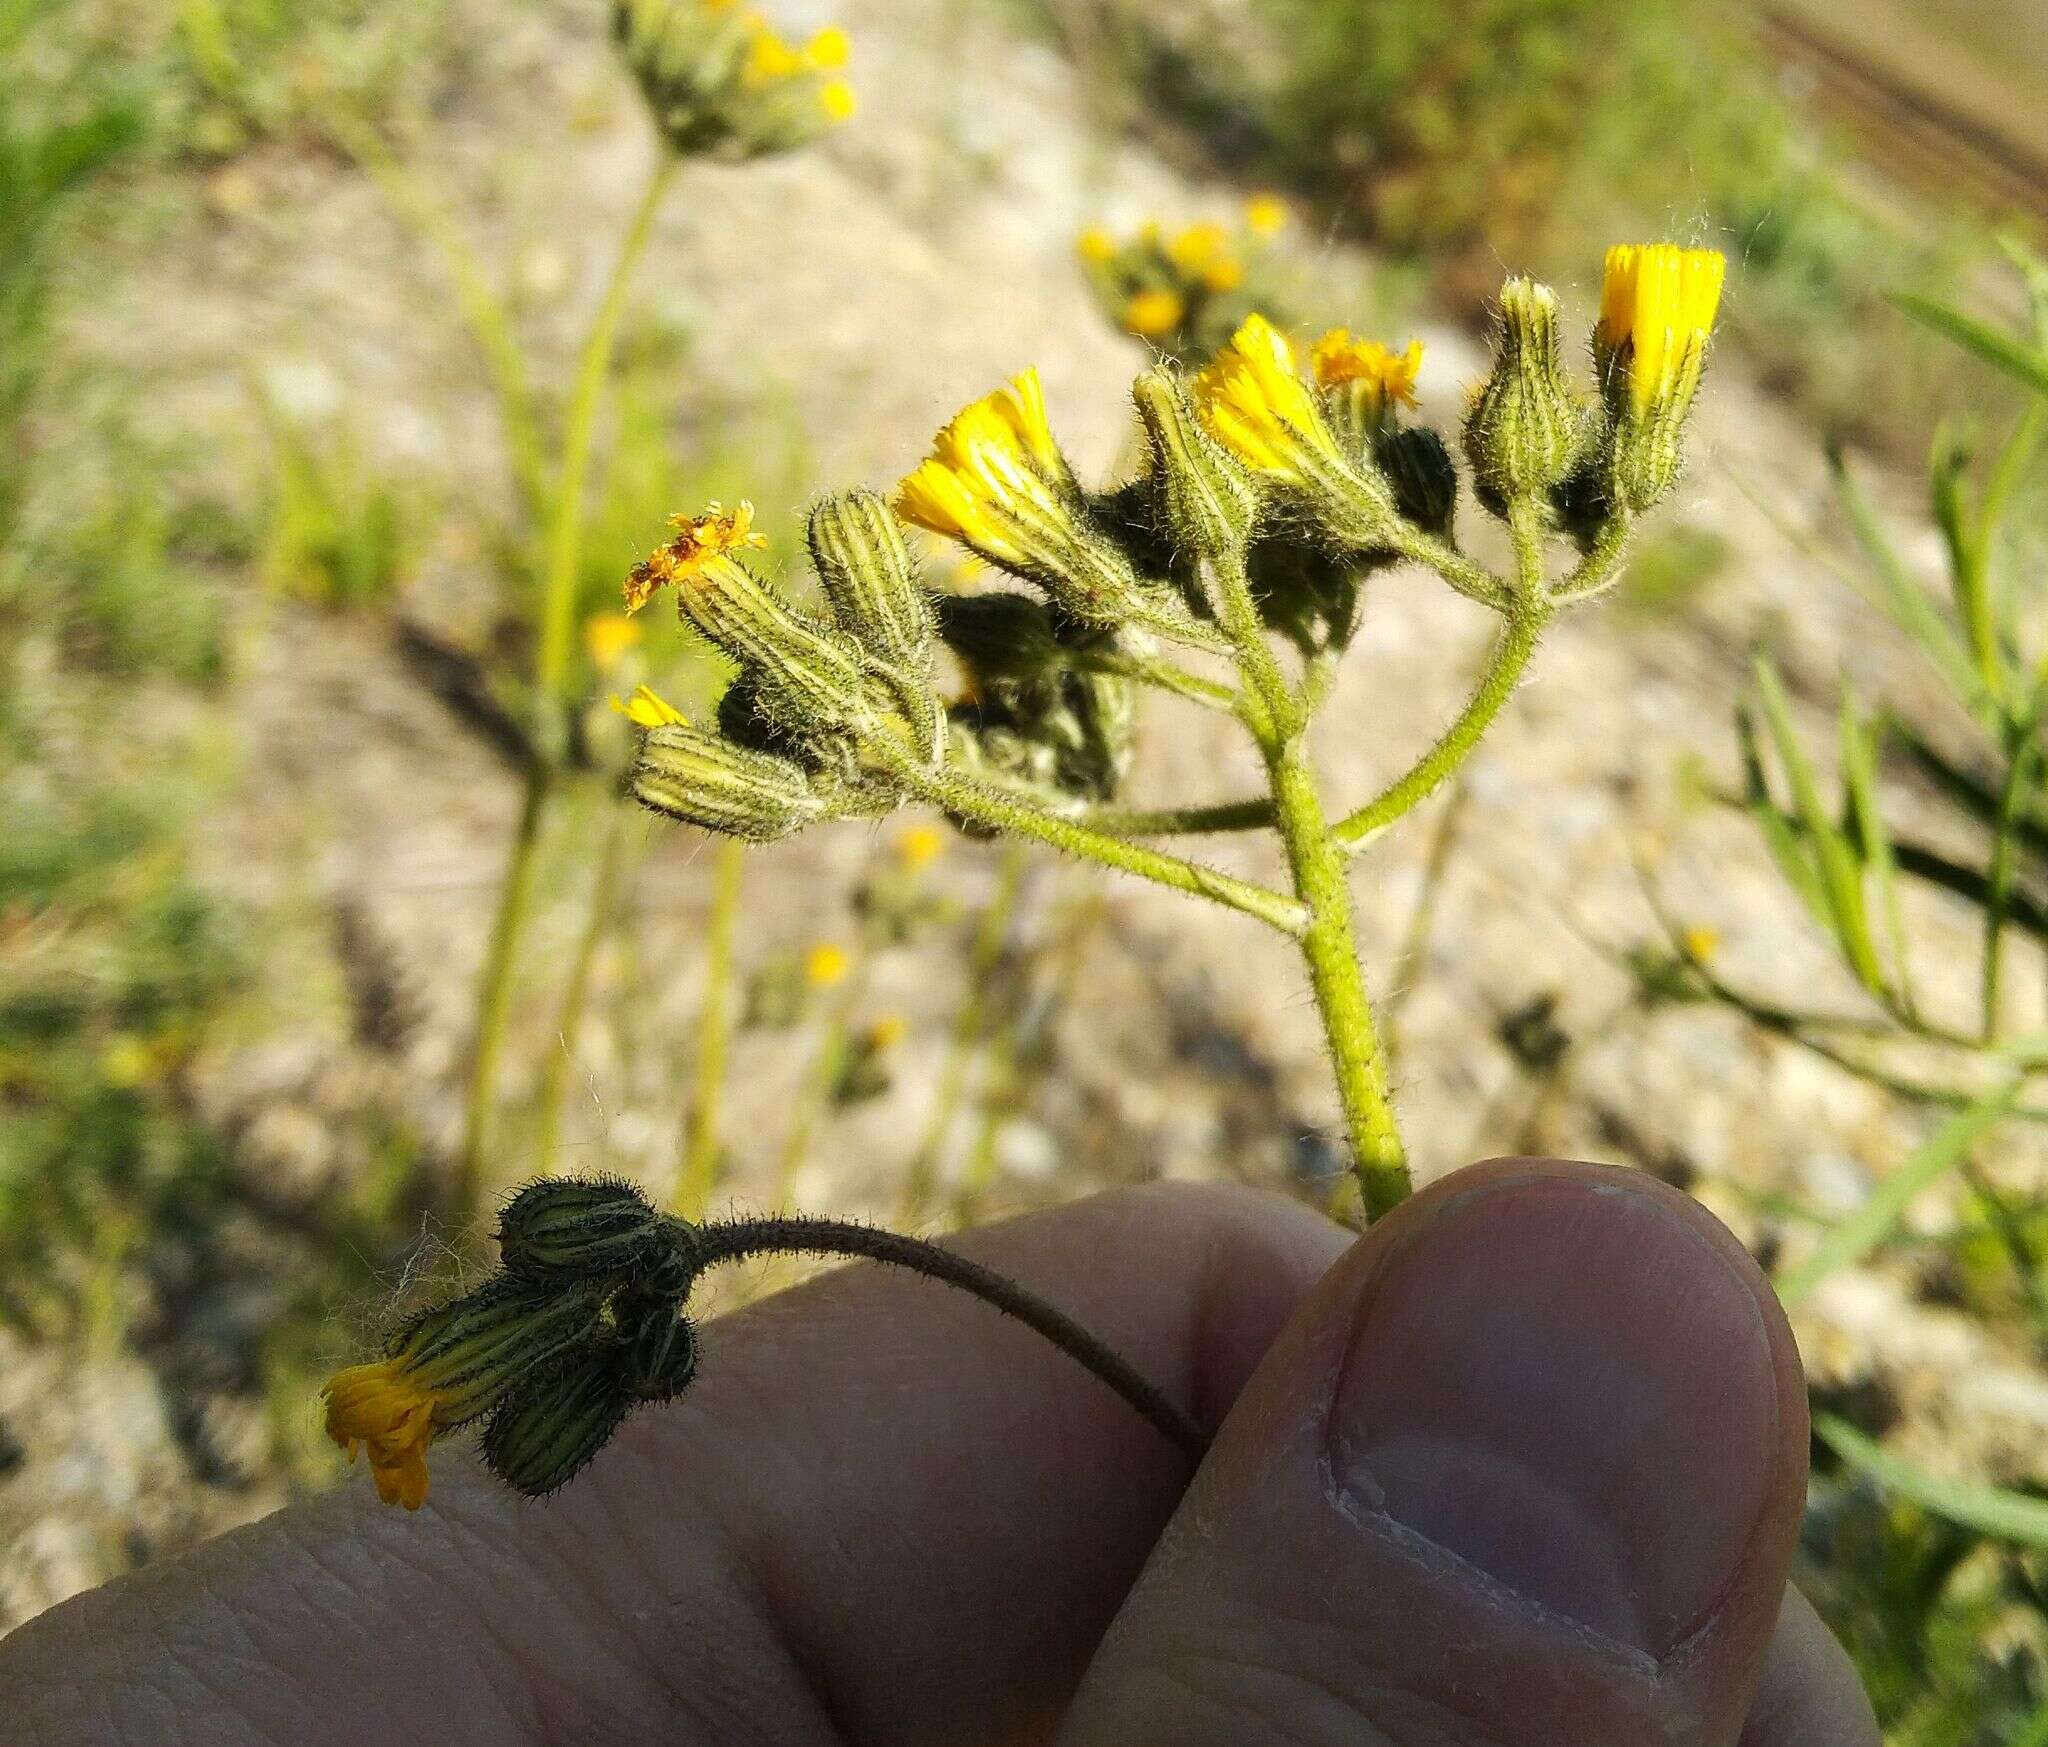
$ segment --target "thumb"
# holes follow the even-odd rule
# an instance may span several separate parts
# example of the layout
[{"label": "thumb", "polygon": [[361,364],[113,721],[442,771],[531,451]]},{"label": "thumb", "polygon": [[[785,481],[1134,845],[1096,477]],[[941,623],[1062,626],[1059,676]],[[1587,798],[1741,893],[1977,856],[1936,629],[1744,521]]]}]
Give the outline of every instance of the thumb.
[{"label": "thumb", "polygon": [[1062,1746],[1397,1747],[1734,1747],[1743,1723],[1781,1601],[1802,1501],[1808,1436],[1803,1386],[1791,1335],[1767,1283],[1732,1236],[1692,1201],[1635,1172],[1554,1162],[1506,1161],[1472,1168],[1431,1186],[1365,1237],[1303,1303],[1243,1394],[1097,1655],[1069,1713]]}]

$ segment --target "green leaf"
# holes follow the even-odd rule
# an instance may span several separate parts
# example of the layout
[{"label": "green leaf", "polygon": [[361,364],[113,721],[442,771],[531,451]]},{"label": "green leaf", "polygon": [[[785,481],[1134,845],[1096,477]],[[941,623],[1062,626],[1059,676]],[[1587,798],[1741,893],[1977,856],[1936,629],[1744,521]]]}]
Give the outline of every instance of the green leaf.
[{"label": "green leaf", "polygon": [[1830,1415],[1816,1420],[1813,1430],[1835,1453],[1886,1488],[1937,1515],[2001,1540],[2048,1549],[2048,1501],[2011,1490],[1948,1480],[1897,1457],[1843,1421]]},{"label": "green leaf", "polygon": [[1990,324],[1930,298],[1914,293],[1893,293],[1891,301],[1906,314],[1947,337],[2037,393],[2048,397],[2048,351],[2016,340]]},{"label": "green leaf", "polygon": [[1842,768],[1846,793],[1848,824],[1860,859],[1872,871],[1878,891],[1892,964],[1891,983],[1908,1015],[1913,1010],[1907,940],[1899,894],[1896,859],[1890,834],[1880,811],[1876,794],[1877,738],[1869,722],[1860,715],[1853,691],[1846,684],[1842,692],[1840,722]]},{"label": "green leaf", "polygon": [[1740,753],[1744,767],[1746,804],[1783,878],[1821,925],[1827,925],[1826,899],[1797,827],[1776,803],[1769,786],[1752,713],[1746,707],[1737,709],[1736,723]]},{"label": "green leaf", "polygon": [[1961,1163],[1978,1140],[2007,1115],[2019,1093],[2017,1079],[1949,1118],[1934,1134],[1880,1182],[1865,1202],[1830,1229],[1803,1262],[1779,1275],[1774,1282],[1781,1301],[1789,1307],[1801,1300],[1824,1278],[1867,1254],[1894,1233],[1910,1203],[1924,1190]]}]

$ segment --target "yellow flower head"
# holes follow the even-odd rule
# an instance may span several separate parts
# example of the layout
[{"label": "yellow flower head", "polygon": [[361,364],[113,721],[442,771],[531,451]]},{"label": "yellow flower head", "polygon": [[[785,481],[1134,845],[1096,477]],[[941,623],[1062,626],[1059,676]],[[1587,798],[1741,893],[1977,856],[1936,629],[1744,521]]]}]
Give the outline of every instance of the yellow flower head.
[{"label": "yellow flower head", "polygon": [[586,654],[593,669],[600,673],[608,672],[630,650],[641,642],[643,634],[640,626],[623,613],[599,612],[585,620],[583,631]]},{"label": "yellow flower head", "polygon": [[1291,210],[1287,202],[1279,196],[1271,193],[1262,193],[1252,197],[1245,203],[1244,214],[1246,226],[1256,238],[1266,239],[1278,234],[1290,222]]},{"label": "yellow flower head", "polygon": [[1236,289],[1246,277],[1243,263],[1233,255],[1221,254],[1209,261],[1201,272],[1201,281],[1205,288],[1212,293],[1223,293]]},{"label": "yellow flower head", "polygon": [[360,1450],[367,1452],[380,1500],[416,1511],[424,1501],[429,1486],[425,1451],[438,1433],[436,1421],[437,1397],[399,1358],[346,1368],[328,1381],[323,1390],[327,1434],[354,1460]]},{"label": "yellow flower head", "polygon": [[843,123],[851,119],[857,110],[858,100],[853,86],[843,78],[826,81],[819,89],[819,100],[821,108],[829,120],[835,123]]},{"label": "yellow flower head", "polygon": [[1179,326],[1185,315],[1184,300],[1175,292],[1165,289],[1147,289],[1131,295],[1124,308],[1121,324],[1127,332],[1141,338],[1157,339],[1169,334]]},{"label": "yellow flower head", "polygon": [[646,684],[638,685],[629,700],[622,702],[615,694],[610,700],[611,709],[644,729],[673,725],[687,725],[687,718]]},{"label": "yellow flower head", "polygon": [[805,59],[776,33],[757,19],[753,24],[741,73],[741,83],[747,90],[760,91],[781,83],[805,70]]},{"label": "yellow flower head", "polygon": [[1194,378],[1193,393],[1198,413],[1213,436],[1235,457],[1254,472],[1288,483],[1306,483],[1308,468],[1321,461],[1342,465],[1342,456],[1309,384],[1302,379],[1290,341],[1261,316],[1253,313],[1239,328],[1230,343]]},{"label": "yellow flower head", "polygon": [[814,71],[837,71],[846,67],[850,54],[850,44],[846,32],[839,26],[830,26],[815,34],[805,49],[805,59]]},{"label": "yellow flower head", "polygon": [[1206,222],[1190,226],[1177,233],[1167,245],[1166,255],[1178,267],[1190,275],[1199,275],[1210,262],[1228,250],[1229,235],[1221,224]]},{"label": "yellow flower head", "polygon": [[832,987],[844,980],[851,967],[851,956],[845,948],[835,943],[823,942],[811,946],[804,958],[804,979],[813,988],[823,989]]},{"label": "yellow flower head", "polygon": [[1317,384],[1327,390],[1351,384],[1362,384],[1385,400],[1413,406],[1416,399],[1415,388],[1423,356],[1422,342],[1414,339],[1399,353],[1376,341],[1355,339],[1347,329],[1333,328],[1312,347],[1311,362]]},{"label": "yellow flower head", "polygon": [[909,827],[898,835],[895,846],[898,858],[905,871],[914,873],[920,871],[940,856],[945,846],[945,834],[937,827],[926,823]]},{"label": "yellow flower head", "polygon": [[1719,950],[1720,936],[1717,930],[1707,925],[1696,924],[1686,928],[1681,937],[1681,946],[1687,957],[1696,963],[1703,965],[1711,962]]},{"label": "yellow flower head", "polygon": [[766,537],[753,530],[753,506],[744,500],[729,512],[714,501],[699,517],[671,516],[676,537],[633,568],[624,587],[626,613],[635,613],[664,586],[684,584],[733,552],[766,547]]},{"label": "yellow flower head", "polygon": [[1713,329],[1725,275],[1726,259],[1719,251],[1659,245],[1616,245],[1606,255],[1601,313],[1594,338],[1604,366],[1628,348],[1628,378],[1635,411],[1640,417],[1655,407],[1689,399],[1696,386],[1708,339]]},{"label": "yellow flower head", "polygon": [[1083,261],[1098,265],[1104,264],[1113,258],[1117,252],[1117,243],[1113,234],[1104,227],[1094,226],[1083,231],[1076,240],[1077,251]]},{"label": "yellow flower head", "polygon": [[933,452],[900,483],[893,507],[905,521],[961,542],[998,563],[1030,562],[1016,524],[1066,519],[1070,512],[1063,498],[1072,477],[1047,423],[1041,382],[1035,369],[1020,374],[1007,386],[966,407],[936,435]]}]

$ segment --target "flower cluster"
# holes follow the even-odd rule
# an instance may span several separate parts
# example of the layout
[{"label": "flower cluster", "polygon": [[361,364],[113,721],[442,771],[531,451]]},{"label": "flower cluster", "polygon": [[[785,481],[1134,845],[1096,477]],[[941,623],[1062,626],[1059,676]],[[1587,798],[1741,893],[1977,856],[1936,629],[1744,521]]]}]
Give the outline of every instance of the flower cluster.
[{"label": "flower cluster", "polygon": [[788,42],[740,0],[614,0],[614,34],[668,146],[678,154],[740,160],[792,149],[854,114],[855,96],[844,74],[849,51],[844,31],[827,27],[799,47]]},{"label": "flower cluster", "polygon": [[[1133,388],[1148,459],[1133,479],[1098,493],[1080,484],[1052,430],[1039,377],[1029,370],[955,415],[888,504],[869,491],[827,498],[812,515],[809,543],[829,615],[808,615],[753,576],[741,559],[757,541],[746,506],[678,520],[675,538],[636,569],[626,587],[629,609],[672,586],[685,619],[741,666],[712,731],[660,720],[657,701],[628,709],[648,728],[633,786],[642,802],[681,819],[753,839],[775,838],[818,818],[876,813],[908,799],[935,803],[971,830],[1036,829],[1008,800],[1062,813],[1113,798],[1128,767],[1134,686],[1150,683],[1196,697],[1203,686],[1159,654],[1164,645],[1232,655],[1244,649],[1228,579],[1241,576],[1250,621],[1313,656],[1341,650],[1355,628],[1363,580],[1395,561],[1417,562],[1503,614],[1544,613],[1610,584],[1628,523],[1671,486],[1715,311],[1720,257],[1664,246],[1615,250],[1594,349],[1601,394],[1575,387],[1564,370],[1555,294],[1526,280],[1511,280],[1501,293],[1493,371],[1472,391],[1462,436],[1478,504],[1517,530],[1517,573],[1499,578],[1465,557],[1452,540],[1462,475],[1441,434],[1411,420],[1424,351],[1333,330],[1303,349],[1266,318],[1250,314],[1198,372],[1159,362]],[[1023,586],[940,596],[921,585],[901,535],[904,522],[952,541]],[[1545,575],[1541,549],[1555,535],[1578,542],[1580,565],[1556,584]],[[963,683],[947,704],[934,694],[940,645]]]},{"label": "flower cluster", "polygon": [[1206,220],[1169,232],[1152,223],[1122,238],[1099,225],[1082,232],[1076,247],[1091,288],[1106,315],[1126,332],[1151,344],[1163,354],[1183,361],[1211,352],[1255,308],[1273,309],[1276,289],[1270,282],[1270,243],[1289,223],[1288,206],[1274,195],[1261,195],[1246,203],[1240,228]]}]

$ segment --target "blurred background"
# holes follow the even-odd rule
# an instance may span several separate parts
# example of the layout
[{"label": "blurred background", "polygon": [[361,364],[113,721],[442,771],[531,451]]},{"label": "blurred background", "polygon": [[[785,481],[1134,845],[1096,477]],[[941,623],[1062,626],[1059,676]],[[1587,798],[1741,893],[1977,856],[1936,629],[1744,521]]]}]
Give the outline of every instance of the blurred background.
[{"label": "blurred background", "polygon": [[[578,527],[565,772],[534,819],[529,705],[559,446],[579,414],[578,362],[657,144],[600,0],[0,0],[0,1625],[338,1477],[316,1390],[403,1296],[470,1266],[474,1209],[539,1171],[618,1171],[683,1204],[798,1205],[931,1229],[1151,1177],[1242,1179],[1327,1201],[1344,1170],[1327,1073],[1290,952],[1240,919],[912,816],[830,826],[738,860],[617,800],[632,729],[608,704],[644,682],[695,715],[724,677],[664,612],[619,619],[619,582],[676,510],[750,499],[778,564],[795,564],[810,493],[901,476],[952,410],[1031,364],[1086,478],[1131,461],[1127,387],[1151,344],[1198,356],[1205,298],[1425,344],[1424,413],[1454,425],[1504,270],[1547,277],[1584,328],[1609,240],[1668,237],[1729,252],[1726,316],[1679,501],[1653,520],[1615,600],[1563,622],[1465,779],[1361,860],[1354,885],[1421,1175],[1508,1150],[1619,1160],[1689,1189],[1729,1223],[1787,1289],[1821,1417],[1803,1576],[1870,1680],[1892,1741],[1922,1747],[2048,1745],[2048,817],[2036,665],[2048,633],[2048,474],[2033,452],[2048,383],[2048,13],[2026,0],[864,0],[765,7],[793,41],[843,25],[857,110],[818,139],[744,165],[685,160],[623,298]],[[1339,791],[1370,794],[1454,713],[1489,637],[1484,614],[1412,574],[1376,582],[1317,749]],[[1141,804],[1250,790],[1257,767],[1224,725],[1149,704],[1126,793]],[[1226,866],[1269,868],[1258,844],[1217,839]]]}]

